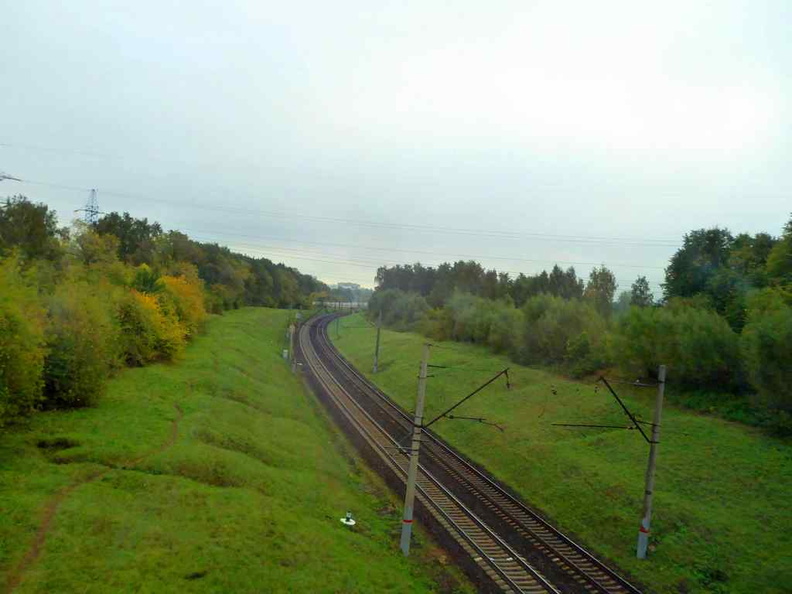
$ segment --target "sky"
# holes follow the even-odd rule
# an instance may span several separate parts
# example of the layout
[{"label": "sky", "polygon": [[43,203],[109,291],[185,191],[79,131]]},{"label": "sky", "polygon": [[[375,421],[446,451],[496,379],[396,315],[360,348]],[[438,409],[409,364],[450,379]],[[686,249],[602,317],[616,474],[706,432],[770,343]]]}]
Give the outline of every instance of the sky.
[{"label": "sky", "polygon": [[558,263],[586,277],[595,264],[611,267],[623,291],[641,274],[648,278],[657,297],[664,267],[689,230],[720,225],[735,233],[780,232],[792,209],[792,4],[789,0],[645,1],[335,1],[114,2],[29,0],[5,3],[0,22],[0,170],[25,181],[0,181],[0,197],[20,193],[54,207],[62,224],[69,224],[95,187],[101,211],[125,211],[208,241],[291,265],[326,282],[354,282],[373,287],[377,266],[421,261],[425,265],[474,258],[489,268],[531,275]]}]

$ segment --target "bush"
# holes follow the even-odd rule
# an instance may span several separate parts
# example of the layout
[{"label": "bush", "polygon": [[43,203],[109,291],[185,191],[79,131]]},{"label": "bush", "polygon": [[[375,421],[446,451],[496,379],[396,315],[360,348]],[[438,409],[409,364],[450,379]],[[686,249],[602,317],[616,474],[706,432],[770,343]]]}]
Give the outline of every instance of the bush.
[{"label": "bush", "polygon": [[669,377],[676,383],[696,387],[716,386],[723,388],[736,385],[740,377],[738,338],[724,318],[710,310],[678,304],[672,307],[656,308],[644,308],[632,307],[617,323],[611,342],[611,356],[624,371],[646,376],[654,376],[660,363],[667,365]]},{"label": "bush", "polygon": [[136,268],[132,283],[132,287],[139,292],[150,294],[156,294],[161,292],[164,288],[164,284],[160,276],[157,271],[153,270],[146,264],[142,264]]},{"label": "bush", "polygon": [[495,308],[492,315],[488,343],[495,352],[504,352],[512,354],[518,351],[522,342],[522,333],[524,325],[524,319],[522,311],[516,308],[510,303],[499,302],[495,304]]},{"label": "bush", "polygon": [[0,427],[17,420],[31,412],[41,400],[43,384],[42,376],[45,353],[44,343],[45,313],[39,302],[35,288],[28,285],[20,275],[17,257],[13,257],[0,261]]},{"label": "bush", "polygon": [[197,334],[206,318],[203,283],[196,275],[170,276],[162,276],[161,280],[164,286],[162,293],[158,295],[159,302],[164,310],[173,312],[181,323],[188,338]]},{"label": "bush", "polygon": [[424,298],[416,293],[405,292],[398,289],[388,289],[381,291],[375,291],[370,300],[368,306],[369,317],[375,321],[382,311],[383,324],[390,326],[397,330],[414,330],[422,320],[429,308]]},{"label": "bush", "polygon": [[121,346],[122,356],[128,365],[139,366],[157,360],[171,360],[181,352],[185,343],[185,330],[174,315],[166,315],[161,309],[157,298],[131,289],[123,296],[117,306],[117,315],[121,330]]},{"label": "bush", "polygon": [[489,336],[492,323],[495,302],[463,293],[454,293],[448,301],[446,307],[449,311],[453,320],[453,324],[451,336],[455,341],[485,343]]},{"label": "bush", "polygon": [[432,308],[427,311],[420,323],[419,328],[420,332],[426,336],[439,341],[450,340],[452,334],[454,321],[449,310],[442,308]]},{"label": "bush", "polygon": [[569,369],[570,374],[575,377],[581,377],[602,368],[606,363],[605,350],[603,347],[603,342],[601,338],[593,338],[585,331],[568,341],[565,362]]},{"label": "bush", "polygon": [[83,283],[65,282],[58,287],[55,293],[48,301],[47,354],[44,373],[46,395],[49,402],[58,406],[79,407],[94,404],[104,390],[106,380],[119,358],[119,327],[112,314],[112,304],[97,295],[96,288]]},{"label": "bush", "polygon": [[761,396],[771,407],[792,411],[792,308],[785,301],[783,293],[779,290],[765,289],[749,298],[747,322],[741,337],[741,348],[750,380]]},{"label": "bush", "polygon": [[[575,299],[569,300],[544,294],[527,300],[523,308],[524,324],[522,346],[519,353],[519,359],[529,363],[558,363],[577,364],[580,357],[589,358],[595,350],[602,351],[607,324],[591,303]],[[586,338],[580,338],[584,333]]]}]

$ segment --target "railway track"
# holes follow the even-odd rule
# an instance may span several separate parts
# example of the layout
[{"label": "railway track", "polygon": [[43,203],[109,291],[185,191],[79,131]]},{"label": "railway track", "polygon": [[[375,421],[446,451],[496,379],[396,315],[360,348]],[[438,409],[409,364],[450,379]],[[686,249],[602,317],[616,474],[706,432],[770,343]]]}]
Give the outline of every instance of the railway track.
[{"label": "railway track", "polygon": [[[442,532],[442,542],[463,557],[463,566],[477,577],[488,582],[487,590],[511,592],[565,592],[638,593],[638,589],[598,560],[582,547],[564,535],[431,432],[426,430],[423,437],[417,497],[420,516],[437,533]],[[408,459],[402,448],[412,427],[411,417],[345,360],[332,345],[327,335],[327,325],[334,316],[323,316],[310,321],[301,327],[298,339],[298,353],[310,383],[337,420],[394,488],[403,488]]]}]

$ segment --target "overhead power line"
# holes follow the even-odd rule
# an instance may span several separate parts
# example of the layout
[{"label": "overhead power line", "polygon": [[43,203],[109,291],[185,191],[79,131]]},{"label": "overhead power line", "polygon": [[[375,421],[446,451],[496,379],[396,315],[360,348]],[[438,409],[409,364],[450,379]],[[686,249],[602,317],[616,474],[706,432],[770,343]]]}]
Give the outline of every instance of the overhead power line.
[{"label": "overhead power line", "polygon": [[[385,265],[395,265],[400,262],[389,260],[376,260],[349,258],[336,258],[331,255],[310,253],[298,250],[291,250],[287,248],[282,248],[265,246],[245,247],[245,244],[233,244],[230,246],[245,252],[264,256],[270,259],[284,258],[354,266],[375,270]],[[617,282],[621,286],[629,286],[634,280],[617,278]],[[526,274],[524,271],[501,270],[512,275]],[[652,285],[660,286],[661,281],[647,280]],[[581,280],[586,280],[582,276]]]},{"label": "overhead power line", "polygon": [[333,247],[338,247],[361,250],[381,251],[391,253],[395,252],[410,253],[459,259],[490,260],[496,260],[539,263],[552,263],[574,265],[583,265],[633,268],[640,269],[664,270],[666,268],[659,266],[650,266],[634,264],[618,263],[576,261],[552,259],[533,259],[518,257],[495,256],[491,255],[453,254],[434,251],[430,251],[401,248],[388,248],[369,246],[299,240],[263,235],[255,235],[226,232],[221,232],[191,229],[183,229],[191,233],[237,237],[252,239],[265,239],[293,243]]},{"label": "overhead power line", "polygon": [[[630,246],[641,245],[651,247],[678,247],[679,241],[671,239],[662,239],[552,234],[548,233],[471,229],[426,225],[359,220],[299,213],[289,213],[259,209],[240,208],[215,204],[208,204],[149,197],[138,194],[102,189],[103,196],[116,196],[162,204],[179,206],[184,208],[212,210],[227,212],[236,212],[244,214],[257,214],[263,216],[336,224],[340,223],[365,227],[412,230],[412,231],[467,235],[468,236],[493,237],[508,239],[524,239],[550,241],[565,243],[579,243],[587,245],[611,245]],[[92,189],[32,180],[22,180],[27,183],[84,192]]]},{"label": "overhead power line", "polygon": [[[454,258],[469,258],[482,260],[491,259],[519,262],[554,263],[562,264],[621,267],[662,270],[662,267],[645,266],[630,264],[555,260],[551,259],[544,260],[515,257],[493,256],[484,256],[465,254],[446,254],[417,250],[408,250],[357,246],[346,244],[337,244],[318,242],[300,242],[310,244],[383,251],[390,252],[399,251]],[[231,211],[263,214],[268,213],[272,216],[301,217],[301,215],[288,215],[260,210],[242,209],[212,205],[204,205],[170,200],[149,198],[135,194],[102,190],[105,195],[128,197],[159,203],[185,205],[199,208],[227,210]],[[336,259],[332,260],[311,258],[316,261],[331,263],[340,263],[371,268],[376,268],[385,264],[397,265],[405,262],[392,260],[388,262],[377,260],[357,261]],[[27,180],[19,180],[26,183],[66,189],[74,191],[92,191],[94,190],[67,185],[47,182]],[[526,271],[500,270],[515,275],[526,274]],[[285,256],[297,259],[308,259],[288,252]],[[256,245],[251,248],[279,249],[283,250],[289,248],[277,248]],[[255,238],[255,236],[241,234],[225,233],[227,235]],[[306,217],[324,220],[343,221],[343,219],[332,219],[324,217]],[[566,241],[567,236],[555,236],[558,241]],[[616,279],[620,284],[633,282],[622,279]],[[660,281],[650,281],[651,284],[660,285]],[[542,237],[552,237],[547,234]],[[355,220],[349,223],[356,224]],[[611,238],[617,240],[620,238]]]}]

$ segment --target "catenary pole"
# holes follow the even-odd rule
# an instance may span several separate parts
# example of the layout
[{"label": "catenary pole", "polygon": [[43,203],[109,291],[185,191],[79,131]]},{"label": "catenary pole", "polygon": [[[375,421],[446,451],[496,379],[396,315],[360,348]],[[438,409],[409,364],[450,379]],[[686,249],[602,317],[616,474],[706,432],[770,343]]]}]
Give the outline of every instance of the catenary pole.
[{"label": "catenary pole", "polygon": [[666,376],[666,365],[660,365],[658,372],[658,386],[652,427],[649,458],[646,474],[646,480],[643,507],[643,513],[637,541],[637,558],[646,559],[651,523],[657,454],[660,437],[660,428]]},{"label": "catenary pole", "polygon": [[378,316],[376,337],[376,341],[374,359],[373,372],[376,373],[378,372],[379,361],[380,343],[380,339],[382,320],[382,310],[380,310]]},{"label": "catenary pole", "polygon": [[419,451],[421,438],[425,397],[430,344],[426,342],[423,347],[423,351],[418,381],[418,389],[411,444],[403,515],[400,548],[405,556],[409,555],[411,539],[413,518],[413,510],[419,458]]},{"label": "catenary pole", "polygon": [[297,326],[296,321],[290,324],[290,346],[291,370],[293,374],[296,370],[296,359],[294,350],[295,340],[295,335]]}]

